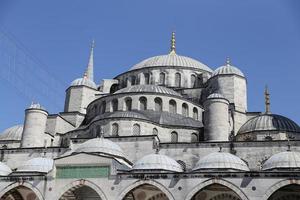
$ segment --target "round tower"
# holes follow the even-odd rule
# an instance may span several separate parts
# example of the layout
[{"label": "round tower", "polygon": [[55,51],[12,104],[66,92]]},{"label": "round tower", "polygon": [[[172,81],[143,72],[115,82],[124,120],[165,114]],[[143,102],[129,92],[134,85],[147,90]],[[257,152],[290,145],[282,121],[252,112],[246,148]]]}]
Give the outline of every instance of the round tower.
[{"label": "round tower", "polygon": [[42,108],[40,104],[32,104],[29,108],[25,110],[25,119],[23,132],[22,136],[21,147],[43,147],[44,145],[44,138],[45,140],[44,133],[46,128],[46,124],[48,115],[48,112]]},{"label": "round tower", "polygon": [[229,101],[222,95],[218,93],[214,93],[210,95],[209,95],[207,99],[204,103],[204,134],[205,140],[212,141],[228,141],[229,139],[230,126],[229,125]]}]

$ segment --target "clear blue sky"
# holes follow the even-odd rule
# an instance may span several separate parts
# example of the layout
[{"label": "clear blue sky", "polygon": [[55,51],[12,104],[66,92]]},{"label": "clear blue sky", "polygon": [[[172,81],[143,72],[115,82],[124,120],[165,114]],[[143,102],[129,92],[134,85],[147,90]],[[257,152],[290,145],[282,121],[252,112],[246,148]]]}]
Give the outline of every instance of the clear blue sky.
[{"label": "clear blue sky", "polygon": [[[194,58],[206,64],[214,69],[224,63],[226,56],[230,56],[234,65],[238,67],[246,74],[248,82],[248,111],[264,111],[264,101],[263,92],[265,84],[269,85],[271,96],[271,112],[289,117],[300,124],[300,96],[299,92],[300,78],[300,0],[294,0],[193,0],[132,0],[128,1],[120,0],[90,0],[86,1],[72,0],[53,0],[49,1],[33,0],[0,0],[0,29],[12,35],[26,47],[30,53],[44,63],[44,68],[63,84],[57,88],[63,94],[69,83],[74,79],[82,75],[88,59],[90,41],[94,38],[96,42],[95,57],[95,76],[97,84],[104,78],[111,78],[120,73],[125,71],[138,62],[147,57],[167,53],[169,49],[170,32],[176,30],[177,46],[177,53]],[[14,124],[23,123],[24,109],[29,105],[31,100],[23,95],[22,92],[17,92],[12,84],[0,79],[1,102],[0,107],[0,131]],[[46,107],[51,114],[63,110],[64,99],[63,95],[57,96],[60,105],[55,105],[46,98],[42,98],[37,94],[34,98]]]}]

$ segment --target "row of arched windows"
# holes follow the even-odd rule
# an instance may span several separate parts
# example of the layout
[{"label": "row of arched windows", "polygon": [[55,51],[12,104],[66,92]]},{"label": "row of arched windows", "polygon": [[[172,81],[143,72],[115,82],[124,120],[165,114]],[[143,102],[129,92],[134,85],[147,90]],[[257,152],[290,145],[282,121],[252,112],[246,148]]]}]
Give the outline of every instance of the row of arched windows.
[{"label": "row of arched windows", "polygon": [[[147,98],[145,97],[140,97],[139,100],[139,110],[146,110],[148,109],[148,105]],[[154,110],[160,112],[162,111],[162,99],[158,97],[157,96],[154,100],[155,106],[154,105]],[[172,113],[176,114],[177,112],[177,104],[175,100],[171,99],[169,102],[169,112]],[[130,97],[126,97],[124,101],[126,111],[130,111],[132,108],[132,100]],[[189,107],[187,103],[183,103],[182,106],[182,115],[186,117],[189,117]],[[112,112],[114,112],[118,110],[118,101],[117,99],[113,99],[112,102]],[[193,110],[193,118],[197,120],[198,120],[198,109],[194,107]]]},{"label": "row of arched windows", "polygon": [[[114,136],[118,136],[119,134],[119,125],[117,123],[113,123],[111,127],[111,135]],[[133,136],[137,136],[141,134],[141,128],[139,124],[134,124],[132,128],[132,134]],[[174,143],[178,142],[178,133],[176,131],[172,131],[174,132],[171,132],[171,142]],[[196,133],[192,133],[191,136],[191,142],[198,142],[199,140],[198,134]],[[158,130],[157,128],[153,128],[152,134],[154,135],[158,135]]]},{"label": "row of arched windows", "polygon": [[[143,73],[144,81],[145,82],[141,82],[141,74],[136,76],[134,75],[130,76],[130,77],[125,79],[122,85],[122,87],[127,87],[129,81],[130,85],[149,84],[154,84],[154,79],[151,73]],[[182,87],[182,77],[181,73],[177,72],[176,74],[175,72],[175,79],[174,86],[177,87]],[[159,75],[158,85],[167,85],[166,80],[166,73],[162,72]],[[191,87],[195,87],[197,86],[196,84],[197,76],[194,74],[192,74],[190,79],[191,83]]]}]

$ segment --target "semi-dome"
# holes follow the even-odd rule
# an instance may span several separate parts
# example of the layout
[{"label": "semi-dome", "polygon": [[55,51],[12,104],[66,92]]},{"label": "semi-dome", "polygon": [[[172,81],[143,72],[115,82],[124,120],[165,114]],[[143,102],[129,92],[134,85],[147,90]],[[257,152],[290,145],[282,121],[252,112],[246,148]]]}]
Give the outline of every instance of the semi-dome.
[{"label": "semi-dome", "polygon": [[0,163],[0,176],[6,176],[8,175],[13,171],[9,168],[11,167],[9,167],[5,164],[1,162]]},{"label": "semi-dome", "polygon": [[105,113],[101,115],[99,115],[93,119],[93,121],[100,120],[100,119],[115,118],[123,118],[138,119],[149,120],[149,118],[143,114],[139,112],[131,111],[116,111],[112,113]]},{"label": "semi-dome", "polygon": [[71,86],[85,86],[96,89],[97,87],[97,85],[91,80],[85,77],[81,78],[79,78],[74,80],[73,82],[72,80]]},{"label": "semi-dome", "polygon": [[212,71],[209,67],[202,63],[194,59],[184,56],[179,55],[175,53],[170,53],[170,54],[151,57],[144,60],[133,66],[130,70],[134,70],[139,69],[151,67],[186,67],[190,68],[203,70],[208,72],[212,72]]},{"label": "semi-dome", "polygon": [[292,169],[300,170],[300,154],[299,152],[287,151],[286,152],[282,152],[275,154],[268,159],[262,166],[262,170],[266,170],[283,169],[291,170]]},{"label": "semi-dome", "polygon": [[50,172],[53,168],[54,167],[54,163],[53,159],[42,157],[36,157],[38,158],[34,158],[27,161],[22,165],[17,168],[17,172],[37,172],[46,173]]},{"label": "semi-dome", "polygon": [[145,156],[140,159],[134,164],[132,169],[137,171],[148,170],[161,170],[175,172],[183,172],[183,170],[181,166],[178,162],[171,158],[165,155],[160,154],[156,153],[157,154],[153,154],[147,155]]},{"label": "semi-dome", "polygon": [[294,132],[299,132],[300,134],[300,127],[293,121],[283,116],[274,114],[264,114],[257,116],[250,119],[239,129],[238,134],[251,133],[251,132],[264,131],[273,131]]},{"label": "semi-dome", "polygon": [[236,67],[232,65],[231,64],[229,59],[227,59],[226,64],[222,66],[221,66],[218,68],[213,72],[211,77],[213,77],[219,75],[237,75],[243,77],[245,77],[242,71]]},{"label": "semi-dome", "polygon": [[21,123],[20,125],[16,125],[7,129],[2,132],[0,136],[0,140],[14,140],[18,141],[21,140],[22,136],[23,129],[23,125]]},{"label": "semi-dome", "polygon": [[245,171],[249,171],[249,169],[246,163],[238,157],[232,154],[224,152],[214,152],[202,158],[197,162],[195,168],[194,166],[194,170],[232,170]]},{"label": "semi-dome", "polygon": [[152,85],[133,85],[135,86],[130,86],[119,90],[115,92],[115,94],[124,93],[144,93],[142,92],[151,93],[158,93],[170,95],[177,96],[181,96],[181,95],[173,90],[162,86]]},{"label": "semi-dome", "polygon": [[120,147],[120,146],[113,142],[107,139],[105,139],[101,137],[102,138],[97,138],[91,139],[79,145],[74,151],[74,152],[81,153],[79,152],[90,153],[100,153],[108,155],[115,156],[123,158],[125,158],[123,150]]}]

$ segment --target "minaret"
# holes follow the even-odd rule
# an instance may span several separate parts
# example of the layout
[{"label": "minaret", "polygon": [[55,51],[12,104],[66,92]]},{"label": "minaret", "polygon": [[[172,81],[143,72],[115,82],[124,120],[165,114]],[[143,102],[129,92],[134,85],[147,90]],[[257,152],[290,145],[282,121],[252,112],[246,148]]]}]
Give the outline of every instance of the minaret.
[{"label": "minaret", "polygon": [[89,80],[94,81],[93,69],[94,65],[93,67],[94,59],[93,61],[94,54],[93,56],[94,52],[95,42],[93,39],[91,46],[91,48],[89,60],[86,71],[86,76]]},{"label": "minaret", "polygon": [[175,33],[173,30],[172,34],[171,43],[170,54],[176,54],[176,42]]},{"label": "minaret", "polygon": [[265,94],[264,92],[265,96],[265,113],[267,114],[271,114],[270,109],[270,95],[267,84],[265,88]]}]

